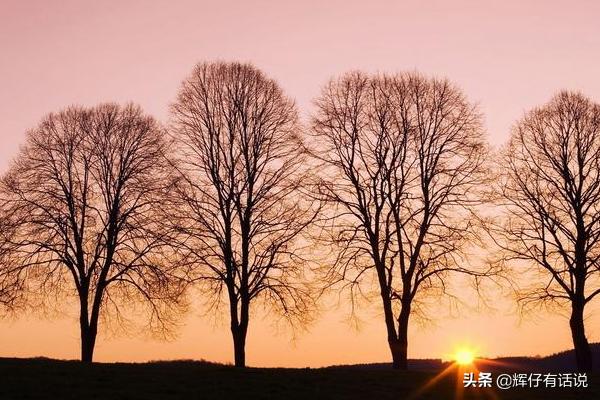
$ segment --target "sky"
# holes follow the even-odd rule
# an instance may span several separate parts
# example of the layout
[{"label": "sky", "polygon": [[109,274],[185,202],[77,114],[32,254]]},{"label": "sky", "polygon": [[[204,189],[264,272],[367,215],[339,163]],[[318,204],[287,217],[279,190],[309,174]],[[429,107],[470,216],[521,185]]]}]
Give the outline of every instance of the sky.
[{"label": "sky", "polygon": [[[507,138],[512,125],[527,110],[546,101],[560,89],[578,90],[600,102],[600,2],[591,1],[239,1],[60,1],[0,0],[0,171],[4,171],[17,152],[27,130],[34,127],[45,114],[74,104],[91,105],[108,101],[135,102],[164,122],[168,121],[168,106],[174,99],[179,86],[197,61],[250,61],[274,79],[295,99],[305,119],[311,114],[312,100],[330,77],[355,69],[371,72],[417,71],[453,80],[484,113],[489,143],[499,147]],[[449,358],[456,347],[470,345],[486,356],[547,354],[571,347],[568,321],[563,315],[543,311],[521,318],[515,311],[515,305],[506,294],[491,293],[493,309],[468,307],[478,302],[472,292],[460,290],[465,306],[452,312],[442,305],[435,310],[432,323],[412,324],[409,335],[409,358]],[[389,359],[383,320],[376,306],[362,313],[359,329],[348,323],[347,304],[324,308],[317,323],[306,332],[296,332],[293,339],[288,329],[275,329],[270,319],[259,316],[251,322],[247,348],[249,366],[318,366],[348,363],[385,361]],[[140,361],[162,359],[205,359],[223,362],[232,360],[232,347],[226,319],[208,318],[195,306],[183,321],[177,339],[165,342],[142,335],[115,335],[102,331],[96,351],[97,361]],[[79,336],[75,310],[67,306],[62,317],[31,315],[0,321],[0,356],[78,358]],[[589,341],[600,341],[600,320],[592,308],[586,322]]]}]

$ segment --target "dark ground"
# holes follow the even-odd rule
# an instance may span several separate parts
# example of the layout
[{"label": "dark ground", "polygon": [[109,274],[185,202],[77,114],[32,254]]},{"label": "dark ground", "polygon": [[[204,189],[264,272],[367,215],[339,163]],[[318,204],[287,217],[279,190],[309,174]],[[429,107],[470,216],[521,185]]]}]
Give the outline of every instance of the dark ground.
[{"label": "dark ground", "polygon": [[[61,361],[45,359],[16,359],[0,358],[0,399],[138,399],[142,400],[163,399],[330,399],[456,399],[456,373],[441,380],[429,390],[419,394],[419,389],[437,373],[432,371],[410,371],[404,372],[389,370],[334,367],[317,369],[278,369],[250,368],[242,370],[227,366],[191,361],[160,362],[143,364],[103,363],[83,365],[75,361]],[[463,399],[600,399],[600,374],[596,373],[588,377],[591,386],[586,389],[517,389],[491,392],[488,390],[467,388],[463,390]],[[462,388],[462,377],[458,385]]]}]

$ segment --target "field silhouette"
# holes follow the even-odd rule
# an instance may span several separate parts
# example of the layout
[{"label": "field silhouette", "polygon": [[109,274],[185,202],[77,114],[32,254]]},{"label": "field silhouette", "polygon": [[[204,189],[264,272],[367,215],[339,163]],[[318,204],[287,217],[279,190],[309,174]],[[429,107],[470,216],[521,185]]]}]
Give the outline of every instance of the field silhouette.
[{"label": "field silhouette", "polygon": [[[96,363],[88,365],[75,361],[64,361],[41,358],[26,359],[0,358],[0,374],[2,381],[0,388],[0,399],[40,399],[44,398],[71,399],[210,399],[271,399],[275,398],[296,399],[411,399],[441,399],[454,398],[458,387],[463,386],[456,374],[450,374],[426,391],[419,391],[445,364],[438,360],[409,360],[410,369],[406,371],[391,370],[389,364],[372,364],[337,366],[322,368],[252,368],[240,369],[232,366],[202,361],[174,361],[139,363]],[[491,398],[512,399],[600,399],[599,373],[588,375],[589,388],[517,389],[507,390],[470,388],[463,390],[463,399]],[[566,351],[546,357],[534,358],[521,357],[501,358],[515,363],[526,369],[538,372],[575,370],[575,360],[573,351]],[[600,354],[600,344],[592,345],[595,355]]]}]

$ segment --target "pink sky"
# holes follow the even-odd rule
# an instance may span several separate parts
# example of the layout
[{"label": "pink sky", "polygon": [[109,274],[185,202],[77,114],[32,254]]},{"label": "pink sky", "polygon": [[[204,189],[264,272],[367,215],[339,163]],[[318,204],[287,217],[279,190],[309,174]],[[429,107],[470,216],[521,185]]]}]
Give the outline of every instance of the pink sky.
[{"label": "pink sky", "polygon": [[[105,101],[134,101],[164,121],[179,84],[197,61],[216,60],[250,61],[278,80],[306,115],[321,85],[332,76],[351,69],[391,72],[416,69],[427,74],[445,76],[457,83],[485,114],[490,142],[499,146],[506,138],[511,125],[527,109],[547,101],[558,89],[575,89],[600,102],[600,3],[592,1],[410,1],[287,1],[206,2],[200,1],[24,1],[0,0],[0,171],[4,171],[24,137],[24,132],[35,125],[45,113],[73,104],[93,104]],[[436,327],[412,327],[409,353],[410,357],[445,357],[458,343],[469,342],[488,354],[542,354],[570,347],[567,320],[557,317],[519,323],[508,301],[492,316],[470,311],[452,319],[442,310]],[[361,331],[353,331],[344,321],[344,310],[325,311],[319,323],[290,346],[289,335],[273,333],[268,320],[253,320],[248,345],[248,360],[251,365],[315,366],[336,363],[388,360],[383,325],[379,314],[367,314]],[[103,336],[97,350],[97,360],[140,360],[164,358],[204,358],[226,362],[232,357],[226,323],[215,324],[195,311],[189,314],[178,341],[167,343],[154,342],[142,337],[107,339]],[[54,321],[31,318],[0,322],[0,356],[42,355],[75,359],[78,354],[78,330],[73,316]],[[598,318],[591,317],[587,323],[589,340],[599,341]]]}]

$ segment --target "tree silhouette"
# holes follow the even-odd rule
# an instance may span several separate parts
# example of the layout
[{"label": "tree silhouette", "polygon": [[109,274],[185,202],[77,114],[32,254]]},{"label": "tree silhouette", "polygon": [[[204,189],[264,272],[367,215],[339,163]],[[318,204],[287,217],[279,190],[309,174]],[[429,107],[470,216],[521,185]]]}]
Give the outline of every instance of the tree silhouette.
[{"label": "tree silhouette", "polygon": [[26,143],[0,183],[1,221],[9,227],[11,234],[4,237],[5,264],[12,267],[10,277],[22,276],[29,293],[76,296],[78,301],[81,338],[81,361],[92,362],[100,316],[121,319],[121,308],[136,304],[135,312],[149,312],[148,327],[159,330],[168,328],[172,322],[171,313],[179,310],[184,284],[174,274],[175,268],[161,253],[168,242],[169,232],[158,210],[172,180],[164,155],[166,144],[163,131],[154,119],[143,114],[139,107],[131,105],[123,107],[112,104],[106,104],[91,108],[72,107],[45,117],[38,127],[28,132]]},{"label": "tree silhouette", "polygon": [[351,296],[370,292],[374,281],[381,301],[394,368],[406,369],[409,319],[412,314],[426,315],[423,300],[433,295],[445,293],[449,273],[458,272],[472,275],[477,279],[490,274],[491,270],[477,271],[464,266],[467,245],[477,237],[472,217],[473,207],[479,203],[477,187],[486,180],[482,165],[486,153],[479,114],[458,89],[445,80],[429,79],[415,73],[390,76],[369,76],[355,71],[328,82],[316,102],[317,110],[312,123],[315,135],[313,154],[324,164],[319,169],[321,179],[315,191],[319,193],[321,200],[329,204],[322,238],[338,248],[336,259],[326,273],[328,285],[340,283],[350,291]]},{"label": "tree silhouette", "polygon": [[228,303],[230,324],[234,347],[235,366],[242,367],[246,364],[245,347],[252,305],[258,300],[293,323],[308,321],[313,304],[309,288],[302,277],[306,261],[302,258],[300,234],[316,215],[311,203],[300,196],[304,159],[295,103],[285,96],[277,84],[251,65],[234,63],[197,64],[188,80],[184,81],[176,102],[172,107],[176,139],[179,144],[181,181],[177,189],[178,201],[173,209],[180,212],[175,220],[182,237],[179,248],[186,256],[194,270],[193,278],[211,299],[211,306],[218,307],[224,298]]},{"label": "tree silhouette", "polygon": [[501,249],[497,262],[504,265],[516,263],[520,274],[535,283],[521,288],[520,300],[524,306],[542,303],[563,305],[569,304],[571,309],[570,324],[578,368],[582,371],[592,371],[592,357],[584,327],[584,308],[600,291],[600,202],[600,106],[580,94],[565,91],[558,94],[547,104],[529,112],[516,124],[502,158],[503,178],[497,188],[500,203],[506,210],[495,227],[494,236]]},{"label": "tree silhouette", "polygon": [[0,220],[0,315],[5,312],[10,312],[14,310],[23,296],[24,290],[24,275],[20,268],[10,265],[7,259],[9,246],[7,246],[13,233],[13,231],[6,221]]}]

